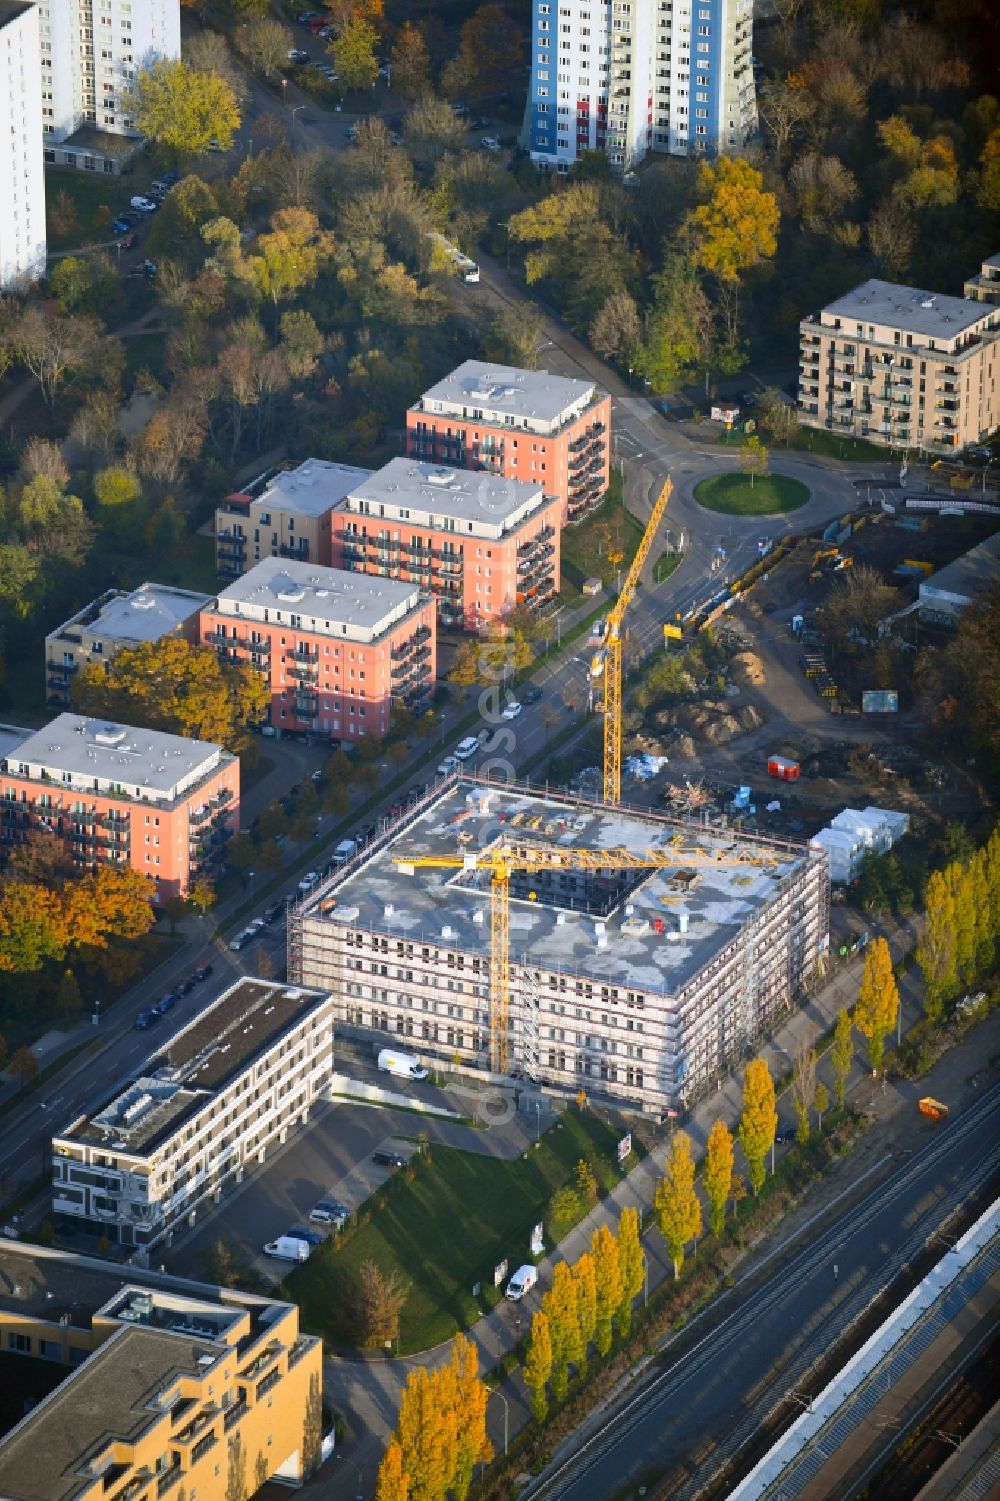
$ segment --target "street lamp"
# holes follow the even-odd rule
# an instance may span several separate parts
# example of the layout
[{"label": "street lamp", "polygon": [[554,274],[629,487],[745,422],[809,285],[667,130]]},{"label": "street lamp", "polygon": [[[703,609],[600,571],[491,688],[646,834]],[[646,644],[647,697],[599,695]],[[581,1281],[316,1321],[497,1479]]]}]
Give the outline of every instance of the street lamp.
[{"label": "street lamp", "polygon": [[339,1460],[344,1461],[352,1466],[357,1473],[358,1479],[358,1489],[356,1495],[356,1501],[364,1501],[363,1494],[363,1478],[361,1470],[357,1463],[346,1456],[338,1453],[335,1457]]},{"label": "street lamp", "polygon": [[292,107],[291,111],[292,123],[292,127],[294,130],[295,122],[295,118],[298,112],[307,107],[303,104]]},{"label": "street lamp", "polygon": [[500,1398],[504,1405],[504,1445],[503,1449],[504,1457],[506,1457],[508,1452],[509,1424],[509,1405],[506,1398],[499,1388],[494,1388],[488,1392],[488,1396],[496,1396]]}]

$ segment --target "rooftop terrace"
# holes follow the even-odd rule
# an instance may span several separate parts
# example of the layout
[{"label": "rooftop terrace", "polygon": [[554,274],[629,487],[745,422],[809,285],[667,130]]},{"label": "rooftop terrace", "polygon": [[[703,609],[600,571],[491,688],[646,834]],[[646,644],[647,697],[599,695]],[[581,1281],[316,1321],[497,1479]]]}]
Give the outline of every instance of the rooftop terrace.
[{"label": "rooftop terrace", "polygon": [[512,417],[528,426],[539,424],[549,425],[576,417],[595,396],[594,383],[559,376],[540,370],[528,370],[469,359],[425,392],[412,410],[432,412],[445,408],[470,416],[476,411],[487,421],[503,423],[505,418]]},{"label": "rooftop terrace", "polygon": [[[575,871],[511,878],[510,943],[512,961],[668,994],[676,992],[776,896],[781,881],[804,869],[812,857],[801,846],[733,836],[657,815],[608,808],[566,795],[542,795],[461,779],[447,788],[394,836],[316,889],[304,905],[304,916],[489,957],[489,873],[420,868],[408,875],[397,864],[436,854],[471,855],[504,841],[609,852],[609,866],[586,877]],[[675,867],[624,873],[614,865],[613,851],[621,849],[637,854],[677,851]],[[737,851],[761,864],[724,864]]]}]

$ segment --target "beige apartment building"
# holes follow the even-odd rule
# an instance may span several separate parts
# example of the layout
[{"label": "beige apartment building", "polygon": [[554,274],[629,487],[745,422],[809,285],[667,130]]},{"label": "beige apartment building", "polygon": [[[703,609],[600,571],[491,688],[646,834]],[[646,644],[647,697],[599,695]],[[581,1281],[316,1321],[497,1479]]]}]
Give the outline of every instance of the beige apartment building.
[{"label": "beige apartment building", "polygon": [[236,578],[260,561],[278,557],[328,567],[331,562],[331,514],[349,492],[370,477],[371,470],[310,458],[294,469],[278,472],[258,495],[234,493],[216,511],[216,572],[222,578]]},{"label": "beige apartment building", "polygon": [[120,650],[178,635],[194,643],[198,638],[199,612],[211,601],[208,595],[148,581],[133,591],[110,590],[80,610],[45,638],[45,654],[47,702],[56,705],[69,705],[71,679],[82,668],[93,662],[109,663]]},{"label": "beige apartment building", "polygon": [[1000,302],[1000,253],[996,253],[982,262],[980,272],[969,278],[964,284],[963,296],[968,299],[995,303]]},{"label": "beige apartment building", "polygon": [[[800,323],[799,419],[805,424],[900,449],[916,449],[935,455],[954,453],[983,439],[1000,424],[998,336],[1000,329],[1000,307],[978,295],[960,298],[870,279]],[[1000,257],[984,263],[982,276],[989,283],[991,269],[1000,273]]]}]

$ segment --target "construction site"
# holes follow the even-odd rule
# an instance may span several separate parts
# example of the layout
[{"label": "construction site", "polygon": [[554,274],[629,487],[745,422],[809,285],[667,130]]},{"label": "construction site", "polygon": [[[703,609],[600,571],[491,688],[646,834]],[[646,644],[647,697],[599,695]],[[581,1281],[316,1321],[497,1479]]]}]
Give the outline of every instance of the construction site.
[{"label": "construction site", "polygon": [[441,784],[388,828],[371,846],[288,911],[288,978],[333,992],[338,1030],[403,1045],[431,1066],[472,1069],[496,1080],[522,1078],[555,1089],[607,1098],[621,1107],[658,1115],[685,1108],[746,1054],[781,1015],[802,999],[825,969],[828,947],[829,883],[826,859],[799,844],[755,837],[595,799],[462,777]]}]

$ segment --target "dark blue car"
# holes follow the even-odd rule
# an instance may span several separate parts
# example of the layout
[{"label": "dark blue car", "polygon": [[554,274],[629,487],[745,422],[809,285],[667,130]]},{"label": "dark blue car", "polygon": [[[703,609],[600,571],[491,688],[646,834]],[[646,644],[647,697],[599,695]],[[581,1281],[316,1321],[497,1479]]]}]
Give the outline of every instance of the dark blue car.
[{"label": "dark blue car", "polygon": [[145,1030],[154,1025],[158,1018],[158,1014],[155,1008],[142,1011],[135,1017],[134,1026],[134,1030]]},{"label": "dark blue car", "polygon": [[162,996],[152,1009],[157,1016],[165,1015],[176,1004],[178,997],[176,993],[172,992],[168,992]]},{"label": "dark blue car", "polygon": [[131,222],[117,217],[112,224],[112,231],[116,234],[125,234],[131,229]]}]

